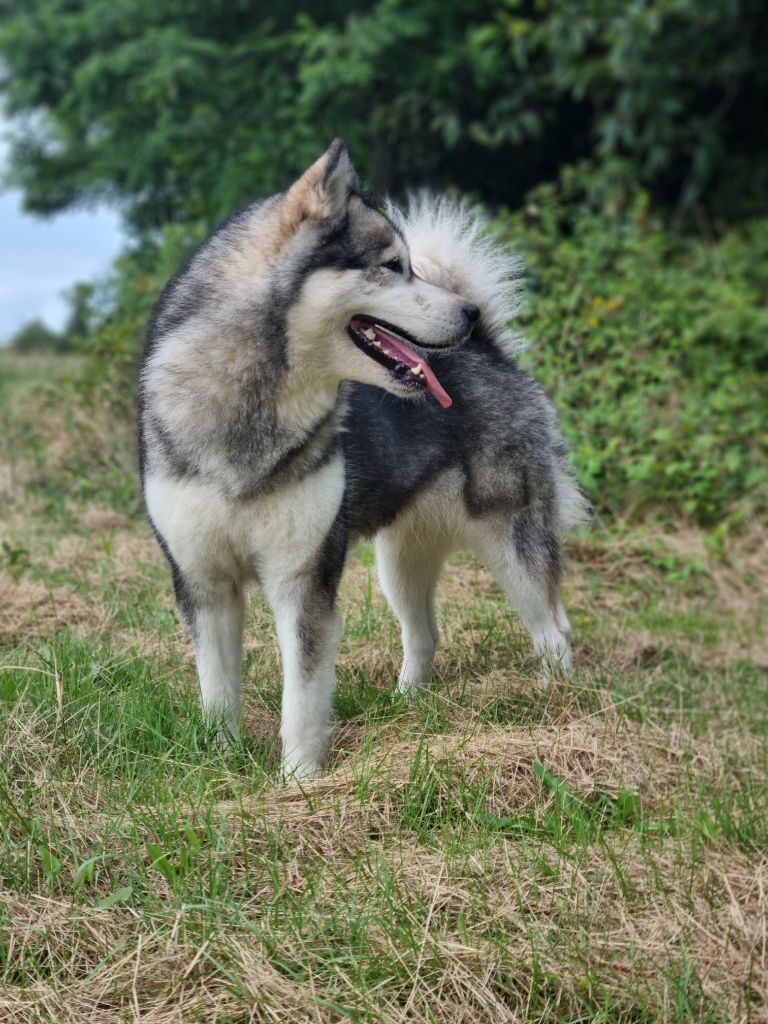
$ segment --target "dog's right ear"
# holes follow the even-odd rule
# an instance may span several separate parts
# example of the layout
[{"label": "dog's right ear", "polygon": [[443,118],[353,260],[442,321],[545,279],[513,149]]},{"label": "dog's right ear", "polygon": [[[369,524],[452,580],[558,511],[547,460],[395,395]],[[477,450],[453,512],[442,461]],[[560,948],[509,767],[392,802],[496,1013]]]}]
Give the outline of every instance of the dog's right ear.
[{"label": "dog's right ear", "polygon": [[338,219],[343,215],[349,196],[358,186],[358,179],[350,160],[345,143],[337,138],[331,144],[326,152],[313,164],[304,173],[288,190],[283,200],[283,224],[286,229],[295,230],[303,220],[325,221]]}]

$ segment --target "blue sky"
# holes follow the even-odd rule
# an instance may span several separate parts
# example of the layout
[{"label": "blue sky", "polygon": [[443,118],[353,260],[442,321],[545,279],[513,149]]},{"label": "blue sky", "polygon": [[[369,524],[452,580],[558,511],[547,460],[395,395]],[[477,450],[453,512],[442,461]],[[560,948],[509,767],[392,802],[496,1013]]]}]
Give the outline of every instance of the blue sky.
[{"label": "blue sky", "polygon": [[[69,213],[50,218],[34,217],[22,212],[20,192],[0,191],[0,344],[5,343],[18,327],[30,319],[39,318],[54,328],[60,328],[66,316],[66,307],[60,294],[77,281],[90,279],[105,272],[124,241],[117,212],[107,209]],[[5,173],[7,148],[4,138],[7,126],[0,113],[0,178]]]}]

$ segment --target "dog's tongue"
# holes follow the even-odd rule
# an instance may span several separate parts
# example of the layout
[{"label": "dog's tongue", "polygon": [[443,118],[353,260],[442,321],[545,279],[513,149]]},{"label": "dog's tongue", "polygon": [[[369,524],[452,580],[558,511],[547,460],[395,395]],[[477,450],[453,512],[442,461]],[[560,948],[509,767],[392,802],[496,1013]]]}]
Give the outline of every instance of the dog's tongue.
[{"label": "dog's tongue", "polygon": [[428,392],[434,396],[443,409],[452,406],[452,399],[446,392],[425,360],[420,358],[402,341],[378,324],[373,324],[374,329],[379,340],[388,353],[396,357],[409,368],[414,369],[419,365],[424,376]]}]

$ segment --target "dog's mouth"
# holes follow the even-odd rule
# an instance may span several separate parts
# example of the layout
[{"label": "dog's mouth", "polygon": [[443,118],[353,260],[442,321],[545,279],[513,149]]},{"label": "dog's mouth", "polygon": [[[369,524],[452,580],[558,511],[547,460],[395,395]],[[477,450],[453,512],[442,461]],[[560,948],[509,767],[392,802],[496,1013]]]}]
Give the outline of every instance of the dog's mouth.
[{"label": "dog's mouth", "polygon": [[419,344],[401,329],[366,316],[359,315],[352,318],[348,326],[348,333],[357,347],[387,369],[401,387],[420,392],[426,391],[434,397],[444,409],[452,406],[452,401],[423,357],[418,355],[410,346]]}]

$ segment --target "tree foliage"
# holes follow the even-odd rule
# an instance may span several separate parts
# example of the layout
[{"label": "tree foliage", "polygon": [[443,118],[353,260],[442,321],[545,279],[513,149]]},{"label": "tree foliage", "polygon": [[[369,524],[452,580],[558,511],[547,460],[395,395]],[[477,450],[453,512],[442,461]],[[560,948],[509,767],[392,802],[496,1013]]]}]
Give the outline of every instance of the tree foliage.
[{"label": "tree foliage", "polygon": [[27,354],[39,352],[64,351],[61,334],[48,327],[41,319],[33,319],[22,325],[10,339],[9,346],[15,352]]},{"label": "tree foliage", "polygon": [[209,224],[245,200],[286,185],[336,134],[343,134],[376,190],[395,190],[427,183],[473,192],[492,204],[517,205],[526,190],[581,157],[607,161],[669,201],[709,195],[737,213],[750,193],[744,186],[768,178],[763,129],[768,101],[768,15],[762,0],[435,0],[376,0],[353,10],[339,0],[287,1],[280,5],[238,0],[33,0],[21,4],[1,0],[0,54],[7,107],[17,124],[12,151],[12,179],[23,188],[28,209],[45,213],[99,197],[118,201],[138,230],[199,217]]},{"label": "tree foliage", "polygon": [[635,187],[623,193],[590,194],[591,177],[579,168],[566,171],[559,183],[535,189],[521,213],[504,216],[499,223],[524,254],[528,271],[529,301],[523,331],[533,341],[526,359],[554,398],[573,449],[579,477],[598,507],[632,513],[673,509],[701,522],[715,524],[742,501],[741,512],[768,507],[768,218],[742,222],[715,241],[670,233],[649,206],[648,196]]},{"label": "tree foliage", "polygon": [[[104,198],[122,205],[136,238],[105,281],[74,291],[65,343],[89,351],[83,394],[106,397],[115,416],[134,406],[136,368],[149,311],[165,283],[213,223],[244,201],[287,185],[338,133],[347,138],[356,163],[376,191],[400,191],[423,184],[454,187],[496,209],[500,227],[528,257],[531,300],[526,328],[537,372],[558,401],[582,479],[599,507],[645,510],[659,504],[713,523],[735,506],[766,508],[768,480],[765,421],[768,356],[768,225],[760,201],[767,188],[768,7],[760,0],[373,0],[354,9],[338,0],[288,0],[280,6],[255,0],[33,0],[0,0],[0,86],[15,127],[10,169],[31,210],[46,213]],[[660,210],[693,202],[704,238],[671,231]],[[111,489],[130,494],[133,477]]]}]

